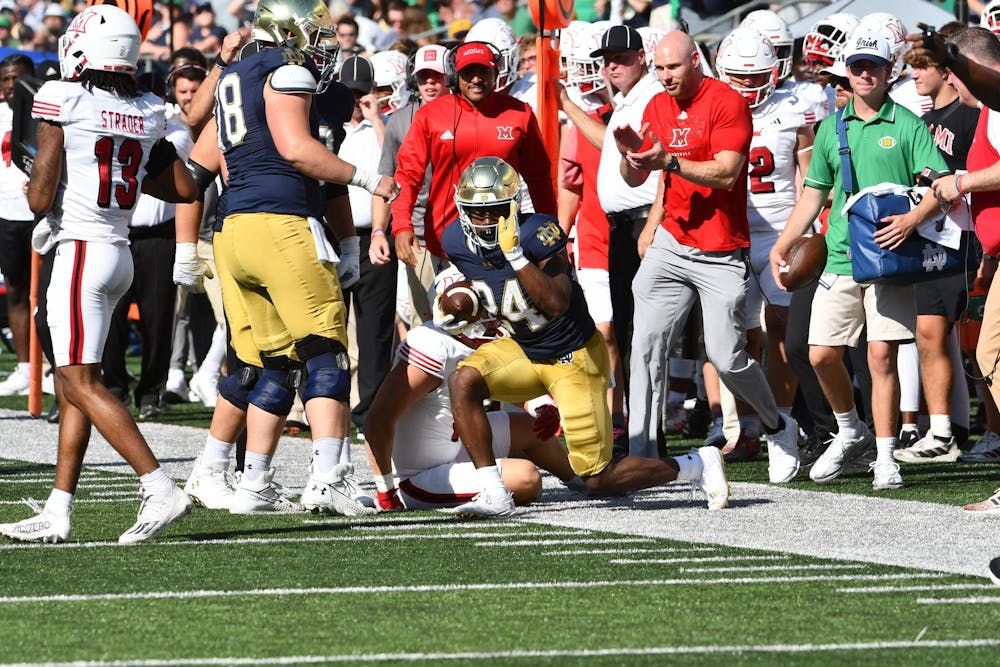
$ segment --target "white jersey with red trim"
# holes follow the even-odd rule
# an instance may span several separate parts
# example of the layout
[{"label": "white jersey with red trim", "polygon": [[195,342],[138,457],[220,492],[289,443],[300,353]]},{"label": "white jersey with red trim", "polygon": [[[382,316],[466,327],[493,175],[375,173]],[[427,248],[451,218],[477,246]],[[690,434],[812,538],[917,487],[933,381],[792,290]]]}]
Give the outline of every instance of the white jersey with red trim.
[{"label": "white jersey with red trim", "polygon": [[65,157],[64,166],[52,210],[47,217],[52,228],[52,237],[55,242],[71,239],[120,244],[127,244],[129,223],[133,207],[140,192],[144,169],[153,145],[165,135],[165,109],[161,99],[150,93],[129,99],[95,88],[88,91],[80,82],[48,81],[38,91],[33,100],[32,117],[62,125]]},{"label": "white jersey with red trim", "polygon": [[442,380],[438,387],[421,398],[401,415],[396,425],[393,455],[394,472],[401,478],[407,478],[421,471],[453,459],[462,446],[455,436],[447,377],[456,370],[458,363],[473,353],[473,349],[428,324],[410,330],[397,350],[397,359]]},{"label": "white jersey with red trim", "polygon": [[807,125],[815,125],[830,115],[833,105],[832,98],[822,86],[814,82],[806,81],[797,81],[787,80],[777,88],[776,94],[783,93],[789,96],[788,104],[801,111]]},{"label": "white jersey with red trim", "polygon": [[748,161],[748,220],[751,233],[776,230],[781,231],[796,200],[796,156],[797,134],[800,127],[811,125],[805,108],[793,92],[780,89],[753,111],[753,136]]},{"label": "white jersey with red trim", "polygon": [[33,220],[34,216],[27,204],[27,200],[23,192],[23,184],[28,178],[12,161],[12,138],[13,112],[9,104],[0,102],[0,137],[2,137],[2,154],[3,164],[0,164],[0,220],[24,221]]},{"label": "white jersey with red trim", "polygon": [[933,101],[929,96],[922,95],[917,92],[915,82],[908,73],[899,78],[896,82],[890,89],[888,94],[896,104],[905,107],[919,117],[921,117],[933,108]]}]

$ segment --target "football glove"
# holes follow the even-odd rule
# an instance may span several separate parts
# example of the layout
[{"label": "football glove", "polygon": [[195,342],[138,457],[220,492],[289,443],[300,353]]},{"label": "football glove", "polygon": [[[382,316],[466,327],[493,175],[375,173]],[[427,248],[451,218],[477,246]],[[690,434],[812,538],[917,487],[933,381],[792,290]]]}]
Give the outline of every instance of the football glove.
[{"label": "football glove", "polygon": [[501,216],[498,221],[498,243],[503,254],[513,269],[517,272],[530,262],[524,256],[523,250],[520,245],[517,217],[514,213],[508,216]]},{"label": "football glove", "polygon": [[204,292],[203,279],[213,277],[213,273],[206,263],[197,256],[197,247],[195,242],[181,242],[176,244],[175,257],[173,268],[173,282],[178,285],[194,293]]},{"label": "football glove", "polygon": [[552,404],[544,404],[537,407],[535,418],[532,424],[532,429],[537,438],[542,442],[558,435],[561,429],[561,424],[559,412],[556,406]]},{"label": "football glove", "polygon": [[456,335],[463,332],[470,326],[471,322],[464,320],[457,320],[454,315],[444,313],[440,305],[440,295],[434,298],[433,307],[433,321],[436,327],[450,335]]},{"label": "football glove", "polygon": [[400,511],[406,509],[398,496],[398,489],[393,488],[386,491],[377,491],[377,505],[380,512]]},{"label": "football glove", "polygon": [[348,290],[360,279],[360,242],[358,236],[348,236],[339,241],[340,249],[339,262],[337,266],[337,272],[342,290]]}]

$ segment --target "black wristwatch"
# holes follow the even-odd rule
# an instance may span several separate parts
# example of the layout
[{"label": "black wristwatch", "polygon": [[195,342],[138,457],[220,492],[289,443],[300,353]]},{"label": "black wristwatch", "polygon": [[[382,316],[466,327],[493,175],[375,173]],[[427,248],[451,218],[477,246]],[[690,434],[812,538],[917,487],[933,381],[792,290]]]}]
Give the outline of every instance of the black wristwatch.
[{"label": "black wristwatch", "polygon": [[671,154],[665,166],[664,170],[670,173],[678,172],[680,167],[678,159],[676,155]]}]

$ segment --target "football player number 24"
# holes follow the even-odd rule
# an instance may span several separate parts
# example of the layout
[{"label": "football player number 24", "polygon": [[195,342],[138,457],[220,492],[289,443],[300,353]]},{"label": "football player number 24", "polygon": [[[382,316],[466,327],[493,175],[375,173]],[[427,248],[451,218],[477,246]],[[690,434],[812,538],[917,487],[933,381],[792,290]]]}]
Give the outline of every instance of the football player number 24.
[{"label": "football player number 24", "polygon": [[[113,194],[115,205],[124,210],[129,210],[133,207],[139,192],[138,172],[142,163],[143,151],[141,143],[134,139],[125,139],[116,148],[114,138],[105,135],[95,142],[95,155],[98,161],[99,181],[97,203],[100,208],[110,208]],[[113,183],[114,165],[116,161],[120,165],[122,183]]]},{"label": "football player number 24", "polygon": [[[532,331],[536,331],[548,322],[548,318],[530,305],[521,288],[520,284],[516,278],[509,278],[505,282],[499,306],[499,316],[511,325],[515,325],[522,322]],[[495,317],[498,313],[498,306],[493,292],[488,283],[482,280],[473,280],[473,285],[487,309]]]}]

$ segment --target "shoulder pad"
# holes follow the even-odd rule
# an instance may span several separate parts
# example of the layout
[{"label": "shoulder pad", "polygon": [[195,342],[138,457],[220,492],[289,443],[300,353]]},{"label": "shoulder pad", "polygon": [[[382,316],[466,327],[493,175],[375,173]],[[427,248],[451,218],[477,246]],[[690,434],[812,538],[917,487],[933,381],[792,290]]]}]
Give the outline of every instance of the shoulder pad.
[{"label": "shoulder pad", "polygon": [[318,82],[313,73],[306,67],[296,64],[286,64],[280,66],[271,73],[269,83],[270,87],[277,92],[284,93],[315,93]]},{"label": "shoulder pad", "polygon": [[67,121],[69,117],[69,112],[75,105],[76,100],[83,89],[81,85],[75,82],[49,81],[43,84],[34,95],[32,106],[32,117],[59,123]]},{"label": "shoulder pad", "polygon": [[567,238],[560,226],[557,219],[551,216],[542,214],[534,214],[521,224],[521,244],[534,260],[541,261],[565,249],[567,242]]}]

